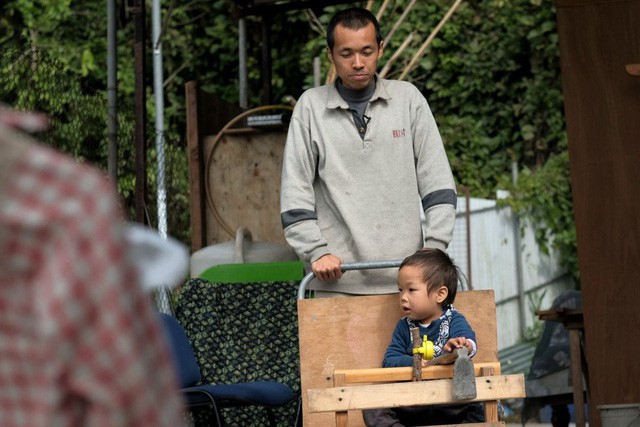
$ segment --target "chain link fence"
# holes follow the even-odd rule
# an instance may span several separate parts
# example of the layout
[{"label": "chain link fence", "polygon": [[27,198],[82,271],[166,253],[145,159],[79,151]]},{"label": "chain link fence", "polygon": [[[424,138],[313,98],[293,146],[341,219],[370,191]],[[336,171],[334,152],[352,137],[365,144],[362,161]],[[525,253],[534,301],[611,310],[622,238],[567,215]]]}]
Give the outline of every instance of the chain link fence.
[{"label": "chain link fence", "polygon": [[[43,143],[78,159],[90,163],[106,172],[108,165],[107,126],[107,102],[106,87],[103,82],[91,81],[65,68],[64,64],[44,50],[39,49],[24,37],[15,37],[0,43],[0,103],[19,110],[28,110],[46,113],[51,124],[48,129],[34,136]],[[135,162],[134,133],[135,127],[133,100],[118,96],[118,188],[129,217],[134,218]],[[152,148],[147,156],[149,190],[146,214],[150,225],[157,224],[156,213],[156,180],[154,175],[158,161]],[[163,289],[156,294],[156,304],[161,311],[171,312],[170,293]],[[152,126],[146,135],[149,142],[156,140]],[[162,157],[161,162],[167,161]]]}]

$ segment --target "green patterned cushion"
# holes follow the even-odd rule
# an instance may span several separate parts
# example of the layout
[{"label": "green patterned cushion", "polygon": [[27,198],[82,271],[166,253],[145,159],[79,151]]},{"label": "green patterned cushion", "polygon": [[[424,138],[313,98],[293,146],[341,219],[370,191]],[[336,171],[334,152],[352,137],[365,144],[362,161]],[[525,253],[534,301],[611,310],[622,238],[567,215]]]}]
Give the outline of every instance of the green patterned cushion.
[{"label": "green patterned cushion", "polygon": [[[184,327],[198,359],[204,383],[215,384],[241,382],[256,380],[275,380],[289,385],[296,393],[300,392],[299,360],[296,298],[299,281],[259,283],[213,283],[200,279],[191,279],[180,291],[176,303],[176,317]],[[242,407],[238,408],[227,408],[223,410],[224,422],[234,426],[262,426],[267,424],[264,409],[259,407]],[[279,426],[294,426],[298,402],[293,402],[288,405],[274,410]]]}]

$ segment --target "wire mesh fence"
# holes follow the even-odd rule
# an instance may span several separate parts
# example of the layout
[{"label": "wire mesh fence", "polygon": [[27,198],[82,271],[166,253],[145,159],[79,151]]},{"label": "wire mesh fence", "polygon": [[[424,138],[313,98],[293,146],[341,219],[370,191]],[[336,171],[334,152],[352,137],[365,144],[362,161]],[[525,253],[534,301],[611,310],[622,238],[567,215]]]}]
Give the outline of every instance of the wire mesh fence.
[{"label": "wire mesh fence", "polygon": [[[31,110],[47,114],[50,125],[48,129],[34,136],[43,143],[78,159],[89,163],[107,172],[108,164],[107,127],[107,91],[103,82],[89,80],[67,69],[63,63],[45,50],[40,49],[23,37],[13,37],[0,43],[0,103],[19,110]],[[119,95],[118,100],[118,152],[117,156],[118,188],[128,216],[133,219],[135,175],[134,134],[135,126],[133,100]],[[166,162],[166,158],[156,159],[155,150],[150,150],[147,178],[150,184],[146,210],[149,224],[153,227],[157,224],[156,203],[156,193],[153,189],[157,184],[157,180],[153,175],[159,162]],[[161,311],[170,311],[170,293],[165,290],[156,292],[156,303]],[[155,140],[155,134],[153,130],[147,132],[149,142]]]}]

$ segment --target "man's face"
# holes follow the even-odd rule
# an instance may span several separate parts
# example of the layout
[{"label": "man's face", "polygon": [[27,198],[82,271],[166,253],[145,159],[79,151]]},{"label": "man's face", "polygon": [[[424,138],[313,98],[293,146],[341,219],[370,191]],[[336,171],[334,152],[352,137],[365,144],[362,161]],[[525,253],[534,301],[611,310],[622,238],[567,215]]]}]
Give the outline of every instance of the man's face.
[{"label": "man's face", "polygon": [[333,52],[326,48],[330,60],[335,66],[337,75],[342,81],[345,86],[355,90],[361,90],[373,83],[377,67],[377,61],[382,55],[382,42],[379,47],[376,43],[375,29],[373,23],[369,23],[366,27],[356,30],[349,29],[341,25],[335,26]]}]

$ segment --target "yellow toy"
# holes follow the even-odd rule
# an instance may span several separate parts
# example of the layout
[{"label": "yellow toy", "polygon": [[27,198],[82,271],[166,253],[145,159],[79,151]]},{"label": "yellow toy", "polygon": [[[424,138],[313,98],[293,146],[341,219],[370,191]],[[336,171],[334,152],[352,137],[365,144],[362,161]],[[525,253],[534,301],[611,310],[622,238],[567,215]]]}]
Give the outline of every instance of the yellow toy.
[{"label": "yellow toy", "polygon": [[427,335],[424,335],[422,345],[419,347],[413,348],[413,354],[420,354],[424,360],[429,360],[433,359],[434,355],[434,346],[433,342],[427,340]]}]

